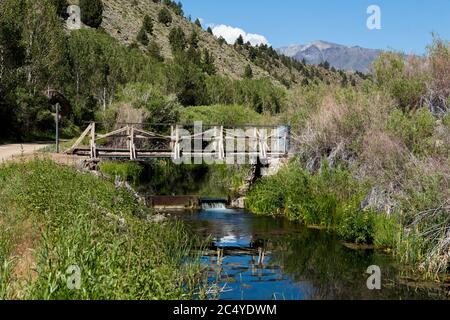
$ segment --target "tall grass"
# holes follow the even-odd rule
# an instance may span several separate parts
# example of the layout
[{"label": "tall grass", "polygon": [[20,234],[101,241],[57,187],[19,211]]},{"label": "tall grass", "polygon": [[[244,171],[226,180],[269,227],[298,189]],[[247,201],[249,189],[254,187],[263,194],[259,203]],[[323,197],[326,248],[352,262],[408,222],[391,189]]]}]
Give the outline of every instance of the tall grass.
[{"label": "tall grass", "polygon": [[[150,213],[148,209],[139,204],[124,190],[116,190],[113,184],[88,174],[81,174],[72,169],[59,166],[49,161],[35,161],[25,164],[13,164],[0,167],[0,193],[2,232],[0,248],[2,262],[0,274],[10,274],[1,278],[1,295],[8,298],[52,299],[191,299],[202,282],[197,263],[185,263],[196,240],[186,232],[180,224],[175,223],[155,224],[145,220]],[[70,275],[67,271],[71,265],[79,266],[81,273],[81,290],[70,290],[67,285]],[[17,226],[24,231],[22,237],[6,236],[3,230]],[[27,252],[27,259],[17,254]],[[14,263],[9,268],[5,267],[12,259]]]}]

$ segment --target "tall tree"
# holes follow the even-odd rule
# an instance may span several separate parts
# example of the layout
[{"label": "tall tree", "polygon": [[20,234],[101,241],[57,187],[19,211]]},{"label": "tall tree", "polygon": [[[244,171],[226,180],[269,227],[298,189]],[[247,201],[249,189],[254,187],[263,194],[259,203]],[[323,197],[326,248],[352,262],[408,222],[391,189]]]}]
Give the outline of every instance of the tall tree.
[{"label": "tall tree", "polygon": [[250,65],[247,65],[244,71],[244,78],[248,79],[252,79],[253,77],[253,71]]},{"label": "tall tree", "polygon": [[213,75],[216,74],[216,68],[214,62],[215,61],[213,56],[209,51],[209,50],[205,48],[203,51],[202,67],[203,71],[209,75]]},{"label": "tall tree", "polygon": [[240,36],[236,39],[235,45],[243,46],[242,45],[244,44],[244,40],[242,35],[238,35]]},{"label": "tall tree", "polygon": [[173,27],[175,28],[172,28],[169,34],[169,40],[172,50],[174,54],[185,50],[187,43],[186,36],[182,28],[178,27]]}]

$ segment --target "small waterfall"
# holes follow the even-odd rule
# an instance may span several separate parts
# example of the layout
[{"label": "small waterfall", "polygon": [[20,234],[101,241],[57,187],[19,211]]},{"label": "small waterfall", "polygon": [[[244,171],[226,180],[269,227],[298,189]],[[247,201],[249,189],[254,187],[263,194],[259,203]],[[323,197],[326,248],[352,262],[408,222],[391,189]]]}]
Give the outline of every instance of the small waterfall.
[{"label": "small waterfall", "polygon": [[215,203],[211,203],[207,202],[209,203],[202,203],[202,209],[205,210],[222,209],[226,209],[225,203],[219,202]]},{"label": "small waterfall", "polygon": [[223,199],[200,199],[202,209],[205,210],[211,210],[226,209],[226,206],[227,200]]}]

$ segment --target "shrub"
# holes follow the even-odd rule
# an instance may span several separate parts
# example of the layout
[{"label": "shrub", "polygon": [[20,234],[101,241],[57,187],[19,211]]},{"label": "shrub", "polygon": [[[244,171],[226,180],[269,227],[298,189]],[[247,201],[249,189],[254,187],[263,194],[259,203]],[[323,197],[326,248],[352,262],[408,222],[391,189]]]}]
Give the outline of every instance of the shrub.
[{"label": "shrub", "polygon": [[153,22],[151,18],[147,15],[145,15],[143,22],[143,28],[148,34],[152,35],[153,33]]},{"label": "shrub", "polygon": [[170,12],[167,8],[163,8],[159,11],[158,16],[158,21],[163,24],[167,26],[171,24],[172,22],[172,17]]},{"label": "shrub", "polygon": [[[383,53],[374,63],[375,78],[378,85],[388,91],[397,101],[398,105],[402,110],[406,111],[420,107],[422,105],[423,97],[425,93],[425,88],[424,75],[412,72],[408,72],[405,62],[405,58],[403,55],[394,53]],[[408,62],[412,65],[418,62],[412,59]]]},{"label": "shrub", "polygon": [[359,244],[373,244],[375,237],[375,225],[373,213],[365,211],[359,211],[355,206],[350,206],[345,209],[345,217],[341,225],[339,226],[338,233],[342,239]]},{"label": "shrub", "polygon": [[323,226],[332,228],[338,226],[342,218],[345,206],[349,203],[354,203],[362,197],[358,196],[363,193],[364,188],[355,181],[347,170],[340,168],[331,169],[325,161],[317,174],[310,174],[294,161],[288,167],[284,168],[275,176],[262,179],[252,187],[247,197],[247,205],[250,210],[258,214],[268,215],[280,213],[284,213],[289,219],[301,221],[309,225]]},{"label": "shrub", "polygon": [[146,46],[149,44],[149,40],[146,32],[144,28],[145,27],[142,27],[139,32],[137,36],[137,41],[143,45]]},{"label": "shrub", "polygon": [[436,124],[436,120],[428,109],[424,108],[421,108],[417,110],[405,113],[399,110],[394,110],[389,117],[387,124],[387,128],[396,135],[401,138],[410,151],[416,154],[425,154],[432,146],[432,136],[433,136]]},{"label": "shrub", "polygon": [[83,23],[93,28],[97,28],[101,25],[103,17],[103,5],[102,0],[80,0],[79,4],[81,12],[81,19]]}]

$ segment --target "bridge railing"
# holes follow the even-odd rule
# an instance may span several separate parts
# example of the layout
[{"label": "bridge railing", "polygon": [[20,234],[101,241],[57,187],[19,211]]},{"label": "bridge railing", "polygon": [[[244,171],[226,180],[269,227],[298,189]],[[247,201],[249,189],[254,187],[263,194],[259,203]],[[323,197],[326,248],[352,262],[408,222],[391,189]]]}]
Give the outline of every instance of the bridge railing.
[{"label": "bridge railing", "polygon": [[[190,159],[198,159],[202,161],[206,158],[219,161],[224,161],[237,158],[246,159],[251,162],[286,156],[289,150],[290,140],[290,128],[286,126],[269,126],[245,125],[237,127],[218,125],[203,125],[155,124],[124,124],[118,129],[105,133],[97,132],[97,123],[91,122],[72,147],[65,152],[88,156],[92,159],[105,158],[125,158],[132,160],[151,158],[172,158],[175,162],[186,161]],[[155,128],[165,128],[162,130],[143,130],[145,126]],[[82,144],[89,139],[88,146]],[[116,141],[121,141],[124,146]]]}]

